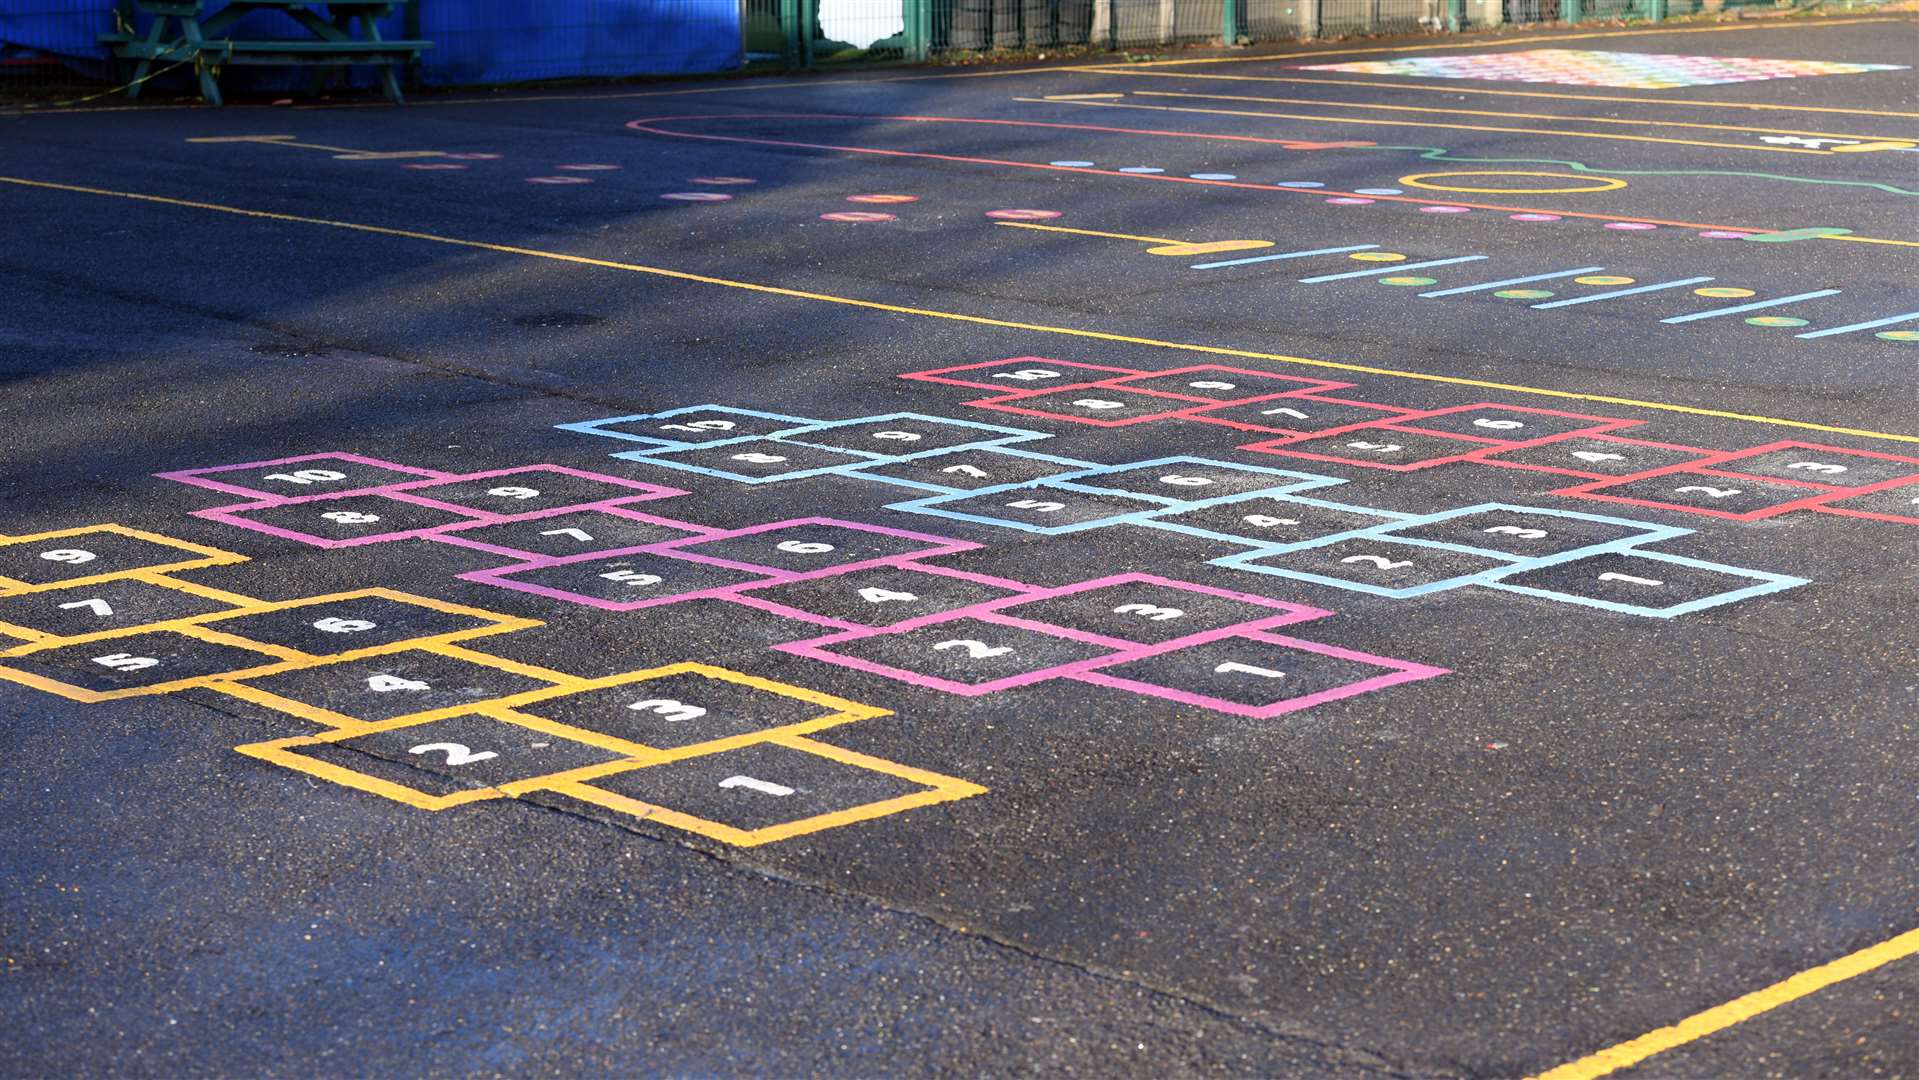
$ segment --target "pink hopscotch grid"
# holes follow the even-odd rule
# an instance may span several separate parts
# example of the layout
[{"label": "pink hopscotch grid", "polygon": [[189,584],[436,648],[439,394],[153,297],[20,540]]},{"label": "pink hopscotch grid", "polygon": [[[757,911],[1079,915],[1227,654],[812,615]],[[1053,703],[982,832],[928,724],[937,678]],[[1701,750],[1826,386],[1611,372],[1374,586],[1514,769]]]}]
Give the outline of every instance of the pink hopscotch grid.
[{"label": "pink hopscotch grid", "polygon": [[[785,618],[842,631],[859,631],[872,632],[876,629],[865,624],[810,612],[756,595],[754,591],[785,582],[758,582],[734,587],[721,598]],[[878,564],[913,573],[920,573],[1014,591],[1025,595],[1013,599],[1026,599],[1041,591],[1038,587],[1006,578],[942,567],[921,564],[915,561],[926,556],[919,554],[892,556]],[[809,576],[808,580],[817,580],[872,567],[875,563],[860,566],[836,567]],[[916,618],[931,618],[982,605],[971,605]],[[914,619],[904,619],[877,629],[895,630]]]},{"label": "pink hopscotch grid", "polygon": [[[615,506],[591,505],[556,507],[513,517],[512,523],[536,522],[542,519],[572,515],[587,510],[626,520],[685,532],[695,537],[711,538],[720,534],[721,530],[685,521],[648,514]],[[532,562],[551,557],[504,545],[490,543],[463,535],[466,531],[501,523],[476,521],[449,524],[421,538]],[[633,548],[605,548],[576,554],[583,558],[602,557]]]},{"label": "pink hopscotch grid", "polygon": [[[1254,629],[1284,626],[1332,615],[1328,610],[1137,573],[1128,573],[1031,592],[916,618],[883,628],[859,628],[817,638],[773,646],[780,651],[962,696],[978,696],[1063,677],[1077,677],[1101,667],[1141,659],[1228,637],[1241,636]],[[963,619],[973,619],[1109,649],[1107,654],[978,683],[966,683],[830,651],[830,646],[886,635],[893,635]],[[1149,645],[1010,615],[1001,609],[1118,584],[1149,584],[1273,609],[1274,614]]]},{"label": "pink hopscotch grid", "polygon": [[[282,493],[228,483],[213,478],[219,474],[235,471],[278,467],[295,468],[310,468],[328,463],[361,465],[429,479],[458,479],[455,474],[405,465],[356,454],[340,452],[325,452],[284,458],[211,467],[156,473],[156,477],[244,497],[277,500],[289,498]],[[378,490],[382,485],[371,485],[332,494],[363,494]]]},{"label": "pink hopscotch grid", "polygon": [[[737,600],[736,591],[745,588],[804,580],[839,573],[976,549],[976,543],[893,528],[820,517],[784,520],[735,530],[705,531],[701,534],[638,546],[578,555],[537,557],[512,565],[460,574],[461,579],[611,611],[629,611],[700,599]],[[758,575],[762,579],[631,601],[616,601],[514,579],[512,575],[625,555],[653,555]],[[795,571],[679,550],[687,545],[719,541],[804,525],[823,525],[924,543],[925,549],[859,560],[811,571]],[[658,523],[682,526],[665,518]]]},{"label": "pink hopscotch grid", "polygon": [[[1386,420],[1370,420],[1305,435],[1242,445],[1240,450],[1404,472],[1465,461],[1482,461],[1488,454],[1547,444],[1567,438],[1590,436],[1643,422],[1491,402],[1423,411]],[[1371,433],[1389,434],[1399,432],[1455,441],[1461,444],[1460,453],[1402,463],[1368,460],[1361,455],[1343,456],[1289,448],[1305,441]],[[1588,422],[1576,429],[1523,439],[1501,438],[1492,429],[1481,435],[1469,435],[1421,426],[1442,417],[1475,411],[1491,411],[1584,421]]]},{"label": "pink hopscotch grid", "polygon": [[1094,669],[1067,676],[1078,681],[1160,698],[1207,709],[1257,719],[1265,719],[1309,708],[1327,702],[1371,692],[1395,685],[1450,674],[1450,669],[1379,656],[1346,648],[1255,631],[1230,636],[1295,649],[1308,653],[1392,669],[1370,678],[1297,697],[1254,706],[1105,674]]},{"label": "pink hopscotch grid", "polygon": [[[434,488],[481,480],[526,477],[533,474],[562,475],[629,490],[632,494],[616,495],[570,504],[556,509],[560,512],[599,509],[685,495],[684,490],[553,464],[537,464],[417,481],[402,482],[375,489],[373,493],[406,492],[416,500],[453,512],[469,512],[470,508],[455,503],[436,500],[428,493]],[[506,520],[524,520],[545,516],[557,508],[548,508],[519,515],[507,515]]]}]

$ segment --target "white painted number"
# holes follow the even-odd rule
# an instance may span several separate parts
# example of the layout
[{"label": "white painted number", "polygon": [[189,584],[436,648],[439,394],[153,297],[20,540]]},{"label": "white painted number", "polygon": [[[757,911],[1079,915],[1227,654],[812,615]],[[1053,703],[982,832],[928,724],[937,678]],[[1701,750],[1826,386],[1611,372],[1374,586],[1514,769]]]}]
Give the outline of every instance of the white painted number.
[{"label": "white painted number", "polygon": [[917,595],[905,592],[898,592],[876,587],[867,587],[858,590],[858,595],[867,602],[875,604],[894,601],[902,601],[907,602],[919,600]]},{"label": "white painted number", "polygon": [[403,691],[423,691],[432,689],[429,683],[385,674],[378,674],[366,678],[366,684],[369,691],[380,693]]},{"label": "white painted number", "polygon": [[1410,560],[1393,560],[1384,556],[1374,555],[1354,555],[1340,559],[1341,564],[1368,563],[1382,570],[1388,570],[1408,567],[1414,565]]},{"label": "white painted number", "polygon": [[106,600],[96,598],[87,600],[59,604],[59,608],[65,610],[84,608],[90,610],[98,617],[105,618],[114,614],[113,610]]},{"label": "white painted number", "polygon": [[775,797],[783,797],[795,794],[795,789],[743,775],[735,775],[720,781],[718,786],[724,789],[744,788]]},{"label": "white painted number", "polygon": [[1834,475],[1848,472],[1848,467],[1843,465],[1810,461],[1793,462],[1787,465],[1788,469],[1799,470],[1817,473]]},{"label": "white painted number", "polygon": [[673,699],[650,699],[632,703],[627,707],[633,711],[654,713],[661,716],[670,723],[696,719],[707,715],[707,710],[701,707],[688,705]]},{"label": "white painted number", "polygon": [[1192,487],[1209,486],[1215,483],[1211,478],[1173,474],[1159,477],[1160,482],[1168,485]]},{"label": "white painted number", "polygon": [[910,442],[922,440],[923,436],[917,433],[902,431],[889,430],[874,433],[873,438],[883,440]]},{"label": "white painted number", "polygon": [[581,542],[589,542],[594,539],[589,533],[577,528],[563,528],[540,532],[542,536],[566,536]]},{"label": "white painted number", "polygon": [[822,543],[794,541],[781,541],[776,545],[778,550],[783,552],[801,554],[823,554],[835,550],[834,545]]},{"label": "white painted number", "polygon": [[1523,422],[1512,420],[1477,419],[1473,421],[1473,426],[1481,428],[1496,430],[1516,430],[1525,426]]},{"label": "white painted number", "polygon": [[1021,499],[1005,504],[1010,508],[1028,510],[1043,513],[1055,512],[1065,508],[1063,503],[1031,499]]},{"label": "white painted number", "polygon": [[534,498],[541,494],[537,489],[519,486],[504,486],[487,490],[487,494],[498,497],[522,500]]},{"label": "white painted number", "polygon": [[1095,411],[1102,411],[1123,408],[1125,403],[1110,400],[1091,398],[1073,400],[1072,405]]},{"label": "white painted number", "polygon": [[1222,390],[1232,390],[1237,388],[1235,384],[1227,382],[1214,380],[1189,381],[1189,387],[1199,389]]},{"label": "white painted number", "polygon": [[96,560],[97,554],[79,549],[54,549],[40,553],[40,558],[49,561],[74,565],[84,564]]},{"label": "white painted number", "polygon": [[1603,582],[1614,581],[1657,587],[1663,585],[1663,581],[1613,572],[1609,572],[1600,574],[1598,580]]},{"label": "white painted number", "polygon": [[732,460],[740,461],[755,464],[772,464],[786,462],[787,458],[780,456],[755,452],[749,452],[730,456]]},{"label": "white painted number", "polygon": [[970,639],[958,639],[940,642],[931,647],[936,651],[945,651],[957,648],[965,649],[970,659],[981,659],[1003,655],[1013,652],[1012,648],[1004,646],[991,646],[981,641]]},{"label": "white painted number", "polygon": [[1400,451],[1404,448],[1400,444],[1382,443],[1376,443],[1365,441],[1352,441],[1345,444],[1348,448],[1364,451],[1380,453],[1395,453]]},{"label": "white painted number", "polygon": [[264,479],[304,485],[320,482],[330,482],[345,479],[345,474],[337,471],[316,469],[309,469],[286,473],[268,474]]},{"label": "white painted number", "polygon": [[126,653],[114,653],[94,658],[93,662],[117,671],[135,671],[158,666],[160,660],[149,657],[139,657]]},{"label": "white painted number", "polygon": [[1181,618],[1186,613],[1180,609],[1156,606],[1144,603],[1130,603],[1121,605],[1113,609],[1114,614],[1138,614],[1151,621],[1166,621]]},{"label": "white painted number", "polygon": [[618,570],[599,575],[602,579],[636,585],[650,585],[659,583],[662,579],[658,576],[630,570]]},{"label": "white painted number", "polygon": [[327,617],[313,622],[312,626],[316,629],[330,633],[355,633],[375,629],[377,624],[366,620]]},{"label": "white painted number", "polygon": [[1282,518],[1264,515],[1254,514],[1244,516],[1242,520],[1257,527],[1268,528],[1284,525],[1298,525],[1302,523],[1297,519]]},{"label": "white painted number", "polygon": [[348,511],[331,511],[320,514],[322,518],[340,524],[371,524],[381,520],[379,516],[371,514]]},{"label": "white painted number", "polygon": [[1590,451],[1573,451],[1572,455],[1577,459],[1588,462],[1617,461],[1627,460],[1624,455],[1610,453]]},{"label": "white painted number", "polygon": [[1546,530],[1507,525],[1486,528],[1482,532],[1498,535],[1510,535],[1525,539],[1541,539],[1549,536]]},{"label": "white painted number", "polygon": [[1036,381],[1061,377],[1059,372],[1046,369],[1028,368],[996,373],[991,377],[1018,381]]},{"label": "white painted number", "polygon": [[1301,420],[1309,419],[1308,413],[1289,407],[1282,407],[1260,411],[1260,415],[1270,416],[1279,415]]},{"label": "white painted number", "polygon": [[1727,498],[1741,493],[1741,489],[1720,488],[1702,485],[1686,485],[1674,489],[1676,494],[1681,494],[1697,492],[1715,499]]},{"label": "white painted number", "polygon": [[445,765],[454,766],[480,762],[498,757],[498,753],[491,751],[473,751],[465,745],[451,742],[438,742],[415,746],[409,749],[409,755],[423,755],[437,751],[445,754]]},{"label": "white painted number", "polygon": [[1285,678],[1285,672],[1230,661],[1216,665],[1213,673],[1220,674],[1241,673],[1255,675],[1268,678]]},{"label": "white painted number", "polygon": [[959,464],[940,469],[944,473],[956,473],[979,479],[989,478],[989,474],[986,470],[967,464]]},{"label": "white painted number", "polygon": [[684,424],[670,424],[660,425],[660,430],[667,430],[701,432],[710,430],[719,431],[731,431],[737,426],[733,421],[713,419],[688,422]]}]

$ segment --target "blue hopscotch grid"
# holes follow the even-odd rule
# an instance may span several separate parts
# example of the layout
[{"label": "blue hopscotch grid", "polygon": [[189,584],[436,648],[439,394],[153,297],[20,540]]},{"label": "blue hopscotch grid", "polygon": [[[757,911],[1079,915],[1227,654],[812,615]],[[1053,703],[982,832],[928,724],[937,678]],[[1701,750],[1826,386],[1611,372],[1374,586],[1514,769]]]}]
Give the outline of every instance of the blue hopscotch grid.
[{"label": "blue hopscotch grid", "polygon": [[[1040,535],[1062,535],[1128,523],[1151,524],[1150,515],[1184,512],[1254,497],[1267,497],[1346,483],[1342,478],[1186,456],[1176,456],[1110,465],[1102,465],[1022,483],[967,490],[960,490],[889,505],[888,509],[1002,527]],[[1138,509],[1115,509],[1112,513],[1085,520],[1048,525],[952,508],[946,504],[988,496],[1025,491],[1035,492],[1058,491],[1120,500]],[[1096,482],[1099,477],[1137,470],[1179,466],[1221,470],[1272,480],[1271,484],[1253,490],[1203,498],[1156,495]],[[892,478],[870,477],[895,482]]]},{"label": "blue hopscotch grid", "polygon": [[[835,474],[879,464],[906,461],[960,450],[994,448],[1010,444],[1052,438],[1049,433],[909,412],[893,412],[828,421],[715,405],[699,405],[664,411],[556,425],[557,429],[649,444],[647,448],[618,452],[611,456],[749,484],[762,484],[826,474]],[[837,455],[845,459],[828,465],[757,475],[676,460],[672,455],[693,452],[705,453],[747,443],[788,444]],[[819,437],[840,428],[889,422],[918,424],[970,433],[959,443],[922,450],[886,453],[817,441]],[[607,430],[609,425],[659,421],[671,422],[679,416],[719,413],[783,425],[771,430],[709,440],[677,439]]]}]

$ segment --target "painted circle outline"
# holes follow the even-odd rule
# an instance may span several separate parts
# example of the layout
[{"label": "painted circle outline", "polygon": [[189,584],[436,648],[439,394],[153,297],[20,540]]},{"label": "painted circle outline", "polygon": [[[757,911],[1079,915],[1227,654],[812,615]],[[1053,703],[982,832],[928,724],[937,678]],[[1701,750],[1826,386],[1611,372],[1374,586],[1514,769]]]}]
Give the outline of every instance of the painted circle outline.
[{"label": "painted circle outline", "polygon": [[[1595,176],[1583,177],[1570,174],[1530,171],[1483,170],[1418,173],[1400,177],[1398,182],[1418,189],[1457,193],[1510,195],[1591,193],[1615,191],[1628,187],[1627,182],[1616,178]],[[1456,185],[1429,184],[1424,181],[1430,178],[1468,177],[1470,176],[1540,177],[1581,181],[1601,181],[1598,185],[1550,188],[1497,188]]]}]

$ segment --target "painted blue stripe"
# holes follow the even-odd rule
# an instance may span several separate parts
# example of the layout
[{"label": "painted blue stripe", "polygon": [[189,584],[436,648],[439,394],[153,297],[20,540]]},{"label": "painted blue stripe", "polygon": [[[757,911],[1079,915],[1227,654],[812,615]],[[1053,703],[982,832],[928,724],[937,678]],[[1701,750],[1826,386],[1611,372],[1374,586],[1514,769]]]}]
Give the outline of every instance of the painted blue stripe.
[{"label": "painted blue stripe", "polygon": [[1682,323],[1704,319],[1737,314],[1838,294],[1842,290],[1836,289],[1823,289],[1779,298],[1720,308],[1663,319],[1662,324]]},{"label": "painted blue stripe", "polygon": [[1798,339],[1813,339],[1855,331],[1869,329],[1911,321],[1919,321],[1919,311],[1900,315],[1806,333],[1795,335]]},{"label": "painted blue stripe", "polygon": [[1191,265],[1191,269],[1202,270],[1328,254],[1345,253],[1378,248],[1378,244],[1360,244],[1349,246],[1314,249]]},{"label": "painted blue stripe", "polygon": [[1387,276],[1414,270],[1484,260],[1487,256],[1473,255],[1412,263],[1394,264],[1362,270],[1328,275],[1322,275],[1300,279],[1300,283],[1317,283],[1355,278]]},{"label": "painted blue stripe", "polygon": [[1593,266],[1558,272],[1534,275],[1428,292],[1417,294],[1423,298],[1434,298],[1495,289],[1509,286],[1556,279],[1604,270],[1604,266]]},{"label": "painted blue stripe", "polygon": [[1710,276],[1701,276],[1661,283],[1611,291],[1592,295],[1529,305],[1535,309],[1545,309],[1576,305],[1625,296],[1661,291],[1716,280]]}]

